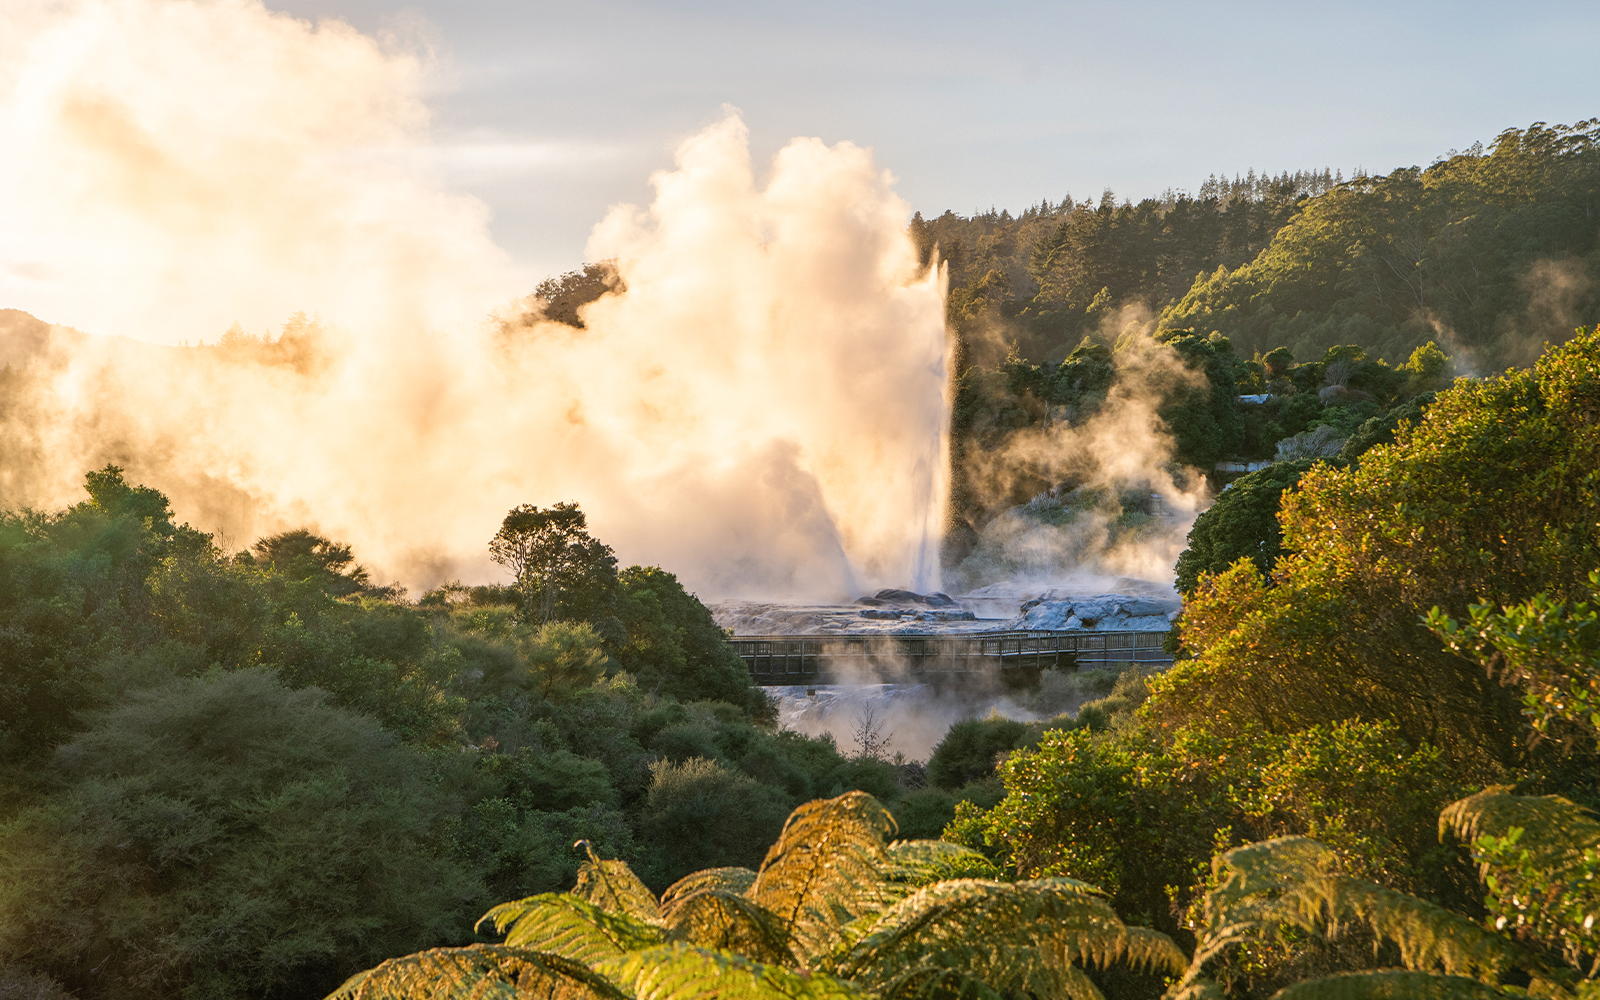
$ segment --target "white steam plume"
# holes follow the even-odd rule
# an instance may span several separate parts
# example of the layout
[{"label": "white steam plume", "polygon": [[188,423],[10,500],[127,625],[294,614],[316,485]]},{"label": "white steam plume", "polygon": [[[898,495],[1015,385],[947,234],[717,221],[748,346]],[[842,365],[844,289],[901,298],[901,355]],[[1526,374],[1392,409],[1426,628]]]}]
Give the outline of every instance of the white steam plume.
[{"label": "white steam plume", "polygon": [[1187,546],[1187,534],[1197,515],[1213,500],[1200,470],[1180,469],[1173,458],[1176,448],[1172,432],[1159,413],[1163,401],[1175,386],[1205,385],[1204,375],[1187,367],[1175,350],[1152,339],[1153,321],[1140,306],[1120,310],[1109,329],[1121,331],[1115,345],[1116,376],[1102,405],[1089,417],[1076,421],[1053,418],[1010,434],[999,449],[967,454],[968,467],[984,501],[1011,489],[1010,477],[1020,469],[1045,482],[1070,481],[1113,497],[1125,490],[1148,491],[1161,497],[1154,518],[1141,529],[1118,532],[1115,524],[1121,512],[1116,504],[1087,507],[1066,524],[1039,520],[1029,508],[1047,508],[1057,496],[1043,493],[1027,506],[1007,509],[981,529],[973,554],[949,575],[963,587],[974,588],[1002,581],[1031,581],[1089,590],[1114,586],[1116,577],[1128,576],[1164,584],[1173,581],[1175,560]]},{"label": "white steam plume", "polygon": [[594,231],[591,259],[615,258],[627,291],[586,306],[584,330],[547,322],[502,330],[484,318],[530,287],[488,236],[485,206],[387,167],[370,149],[425,144],[424,62],[335,22],[313,26],[245,1],[116,0],[20,8],[0,17],[8,68],[0,72],[7,151],[0,164],[0,303],[90,331],[156,341],[214,339],[237,320],[258,331],[298,310],[319,314],[327,338],[323,361],[300,369],[118,339],[61,337],[31,364],[30,394],[7,405],[0,503],[53,507],[76,500],[83,472],[112,460],[172,497],[180,515],[241,545],[260,534],[304,524],[350,543],[377,572],[420,587],[451,577],[491,579],[485,544],[510,506],[576,499],[625,562],[662,563],[704,596],[847,597],[881,586],[937,587],[936,539],[945,489],[946,349],[940,276],[921,271],[904,229],[909,211],[867,149],[795,139],[758,182],[736,113],[683,143],[647,211],[619,205]]}]

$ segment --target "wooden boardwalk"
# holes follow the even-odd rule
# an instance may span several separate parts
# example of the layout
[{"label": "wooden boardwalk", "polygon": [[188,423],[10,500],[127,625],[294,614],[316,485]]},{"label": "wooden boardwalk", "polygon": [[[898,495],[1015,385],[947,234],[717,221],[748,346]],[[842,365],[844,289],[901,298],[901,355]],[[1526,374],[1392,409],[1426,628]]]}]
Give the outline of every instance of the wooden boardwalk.
[{"label": "wooden boardwalk", "polygon": [[1162,648],[1165,632],[1019,631],[932,635],[735,635],[730,640],[758,685],[957,681],[998,675],[1003,679],[1021,678],[1048,669],[1072,671],[1087,666],[1132,663],[1166,666],[1173,660]]}]

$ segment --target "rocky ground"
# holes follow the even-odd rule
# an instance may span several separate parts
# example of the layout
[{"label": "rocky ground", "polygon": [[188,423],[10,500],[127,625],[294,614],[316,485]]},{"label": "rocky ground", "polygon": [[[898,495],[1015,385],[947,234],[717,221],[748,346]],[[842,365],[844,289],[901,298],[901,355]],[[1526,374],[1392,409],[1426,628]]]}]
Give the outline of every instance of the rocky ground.
[{"label": "rocky ground", "polygon": [[719,625],[739,635],[883,634],[888,635],[954,634],[1022,630],[1167,631],[1182,605],[1171,586],[1128,578],[1081,577],[1047,584],[1008,582],[954,597],[942,593],[920,594],[903,590],[882,590],[848,605],[809,605],[746,601],[726,601],[710,606]]}]

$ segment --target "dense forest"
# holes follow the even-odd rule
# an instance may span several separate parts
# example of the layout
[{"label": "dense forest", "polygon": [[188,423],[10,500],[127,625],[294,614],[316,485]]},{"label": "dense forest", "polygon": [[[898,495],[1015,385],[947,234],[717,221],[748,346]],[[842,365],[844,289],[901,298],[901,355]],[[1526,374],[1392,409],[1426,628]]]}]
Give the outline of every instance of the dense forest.
[{"label": "dense forest", "polygon": [[[1062,528],[1090,520],[1133,540],[1155,523],[1148,476],[1221,491],[1194,525],[1175,571],[1184,600],[1171,669],[1047,672],[1023,699],[1040,719],[959,721],[924,762],[889,756],[868,719],[854,747],[783,730],[703,605],[664,567],[621,566],[573,503],[514,508],[484,545],[512,582],[411,594],[373,579],[349,546],[304,529],[259,538],[238,552],[178,520],[158,483],[131,483],[115,465],[86,473],[84,500],[61,511],[0,511],[0,995],[38,998],[711,997],[1596,997],[1600,984],[1600,328],[1571,328],[1594,311],[1596,124],[1521,129],[1427,167],[1345,179],[1318,172],[1206,182],[1198,197],[1040,206],[1024,214],[914,220],[912,235],[950,264],[956,477],[946,571],[973,581],[1017,569],[996,533],[1009,517]],[[1140,407],[1169,445],[1146,469],[1119,472],[1076,443]],[[532,307],[577,326],[585,303],[621,287],[604,264],[541,285]],[[273,343],[234,336],[208,349],[316,365],[315,340],[298,328]]]},{"label": "dense forest", "polygon": [[[1146,529],[1152,487],[1196,489],[1201,475],[1213,494],[1233,478],[1216,464],[1335,454],[1357,427],[1451,381],[1533,362],[1547,343],[1561,343],[1600,308],[1600,123],[1506,130],[1491,146],[1453,152],[1429,166],[1342,179],[1317,170],[1204,183],[1197,198],[1173,193],[1132,204],[1107,192],[1098,202],[1043,203],[1024,212],[912,219],[911,231],[925,260],[942,259],[950,271],[948,318],[956,345],[952,496],[944,559],[957,582],[977,586],[1017,567],[1003,542],[1023,523],[1055,525],[1092,511],[1101,524],[1101,549]],[[1172,439],[1165,463],[1130,472],[1107,467],[1085,443],[1124,418],[1133,396],[1153,410]],[[1067,502],[1034,503],[1046,493]]]}]

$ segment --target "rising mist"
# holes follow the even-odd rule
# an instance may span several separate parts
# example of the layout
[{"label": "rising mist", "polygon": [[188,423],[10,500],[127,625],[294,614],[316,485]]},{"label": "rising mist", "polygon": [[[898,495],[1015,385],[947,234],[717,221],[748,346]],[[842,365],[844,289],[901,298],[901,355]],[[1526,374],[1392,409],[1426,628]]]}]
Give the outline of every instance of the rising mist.
[{"label": "rising mist", "polygon": [[[707,598],[743,593],[833,601],[881,586],[938,587],[937,541],[947,468],[946,342],[940,272],[921,267],[905,230],[910,211],[868,149],[797,138],[759,170],[737,111],[683,141],[647,208],[619,204],[595,227],[586,256],[615,262],[624,290],[586,306],[583,328],[520,318],[536,276],[520,274],[489,236],[487,208],[372,155],[427,144],[426,56],[329,21],[315,26],[245,3],[123,3],[16,8],[5,15],[4,121],[9,154],[0,165],[0,303],[100,336],[57,334],[26,360],[29,390],[5,406],[3,505],[53,507],[75,501],[83,472],[112,461],[171,496],[178,514],[239,548],[258,535],[302,524],[349,542],[378,575],[414,586],[494,577],[484,546],[510,506],[575,499],[624,561],[666,565]],[[216,339],[236,323],[263,333],[302,311],[315,317],[316,364],[289,364],[153,344]]]}]

